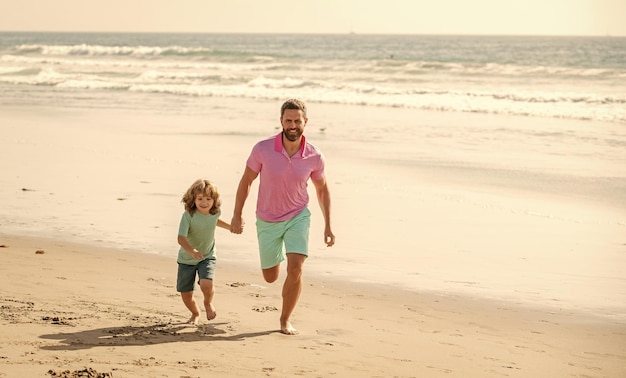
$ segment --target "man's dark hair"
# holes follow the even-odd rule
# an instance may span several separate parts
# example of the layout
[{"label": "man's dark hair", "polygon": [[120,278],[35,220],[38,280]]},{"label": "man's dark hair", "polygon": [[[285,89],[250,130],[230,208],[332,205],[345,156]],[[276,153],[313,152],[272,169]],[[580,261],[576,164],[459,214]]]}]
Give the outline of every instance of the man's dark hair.
[{"label": "man's dark hair", "polygon": [[307,118],[307,112],[306,105],[301,100],[295,99],[290,99],[286,101],[285,101],[281,107],[281,119],[284,114],[285,109],[290,109],[301,110],[303,114],[304,118]]}]

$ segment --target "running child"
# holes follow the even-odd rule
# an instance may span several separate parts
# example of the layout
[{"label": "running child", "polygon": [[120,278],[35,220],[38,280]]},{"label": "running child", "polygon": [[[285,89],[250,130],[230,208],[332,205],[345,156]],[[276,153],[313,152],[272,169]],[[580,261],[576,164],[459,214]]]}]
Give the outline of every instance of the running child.
[{"label": "running child", "polygon": [[207,180],[199,179],[192,184],[181,199],[185,209],[180,222],[178,234],[178,243],[180,247],[177,260],[178,265],[177,284],[177,290],[181,295],[184,304],[190,310],[191,314],[188,324],[197,324],[200,316],[200,309],[194,297],[194,290],[196,278],[204,297],[203,302],[208,321],[213,320],[216,316],[216,311],[213,304],[214,290],[213,280],[216,263],[215,230],[218,226],[230,231],[230,224],[223,221],[219,218],[221,214],[220,208],[221,204],[220,196],[216,186]]}]

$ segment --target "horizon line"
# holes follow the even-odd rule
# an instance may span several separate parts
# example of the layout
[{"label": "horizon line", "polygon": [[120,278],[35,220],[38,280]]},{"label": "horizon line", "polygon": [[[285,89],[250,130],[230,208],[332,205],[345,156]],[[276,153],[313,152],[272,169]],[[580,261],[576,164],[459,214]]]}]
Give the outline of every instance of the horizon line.
[{"label": "horizon line", "polygon": [[626,37],[626,34],[622,35],[604,34],[551,34],[513,33],[506,34],[498,33],[395,33],[381,32],[375,33],[371,32],[365,33],[351,32],[227,32],[205,31],[106,31],[66,30],[4,30],[0,29],[0,33],[58,33],[103,34],[107,33],[114,34],[226,34],[257,35],[356,35],[360,35],[364,36],[373,35],[404,36],[464,36],[487,37],[610,37]]}]

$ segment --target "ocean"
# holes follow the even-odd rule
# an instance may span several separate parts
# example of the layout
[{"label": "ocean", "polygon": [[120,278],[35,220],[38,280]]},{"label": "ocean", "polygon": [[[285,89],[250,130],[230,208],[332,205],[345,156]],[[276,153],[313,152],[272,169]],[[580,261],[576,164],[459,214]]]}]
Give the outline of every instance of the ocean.
[{"label": "ocean", "polygon": [[[61,33],[4,33],[0,35],[0,103],[13,103],[55,100],[67,106],[120,106],[117,102],[101,102],[102,98],[127,98],[131,101],[160,109],[159,96],[222,97],[276,100],[291,92],[310,102],[431,110],[445,112],[463,112],[600,121],[626,125],[626,37],[561,37],[358,35],[187,34]],[[199,111],[191,106],[185,112]]]},{"label": "ocean", "polygon": [[[626,37],[570,37],[357,35],[47,33],[0,32],[0,231],[92,242],[134,251],[176,256],[175,237],[180,211],[180,195],[197,175],[207,174],[219,181],[227,208],[232,205],[239,172],[224,172],[231,162],[242,168],[252,143],[277,131],[279,103],[292,96],[306,100],[310,111],[306,135],[327,154],[336,220],[337,244],[329,254],[317,239],[310,241],[316,256],[306,265],[322,276],[396,285],[414,290],[430,289],[567,307],[602,309],[603,314],[623,319],[626,294],[624,239],[626,224]],[[220,257],[256,264],[254,236],[242,238],[220,237]],[[211,143],[221,143],[228,152],[223,156],[212,156]],[[320,220],[312,221],[312,235],[320,234]],[[385,248],[391,239],[402,248]]]},{"label": "ocean", "polygon": [[[497,182],[519,176],[516,184],[566,192],[575,187],[582,188],[586,197],[603,197],[619,207],[626,208],[626,37],[427,36],[395,35],[149,34],[103,33],[5,33],[0,33],[0,105],[93,109],[122,109],[146,111],[155,114],[198,116],[215,112],[214,101],[242,100],[279,102],[289,97],[298,97],[313,105],[345,105],[366,114],[372,110],[405,112],[407,119],[382,118],[370,123],[371,116],[354,114],[351,122],[323,118],[327,138],[356,140],[368,144],[368,156],[372,161],[395,160],[400,164],[433,166],[438,169],[455,169],[471,176],[476,169],[498,171]],[[412,110],[469,117],[488,114],[498,121],[481,124],[443,124],[423,119],[410,119]],[[402,134],[392,156],[381,143],[393,135]],[[507,154],[521,159],[492,159]],[[442,157],[440,147],[446,146],[449,154]],[[552,160],[548,177],[545,159]],[[416,143],[433,149],[415,149]],[[561,120],[575,121],[564,127]],[[258,120],[265,115],[252,114]],[[254,133],[251,129],[237,132]]]}]

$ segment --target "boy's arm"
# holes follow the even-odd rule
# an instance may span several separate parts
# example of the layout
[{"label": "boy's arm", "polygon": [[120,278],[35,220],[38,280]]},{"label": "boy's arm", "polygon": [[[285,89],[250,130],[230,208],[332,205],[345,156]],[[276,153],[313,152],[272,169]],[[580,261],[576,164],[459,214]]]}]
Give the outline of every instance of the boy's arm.
[{"label": "boy's arm", "polygon": [[203,254],[192,247],[188,241],[187,237],[180,235],[178,235],[178,243],[185,251],[191,255],[194,259],[201,260],[204,258]]},{"label": "boy's arm", "polygon": [[218,227],[223,228],[229,230],[230,230],[231,226],[230,224],[220,219],[218,219],[217,224]]}]

